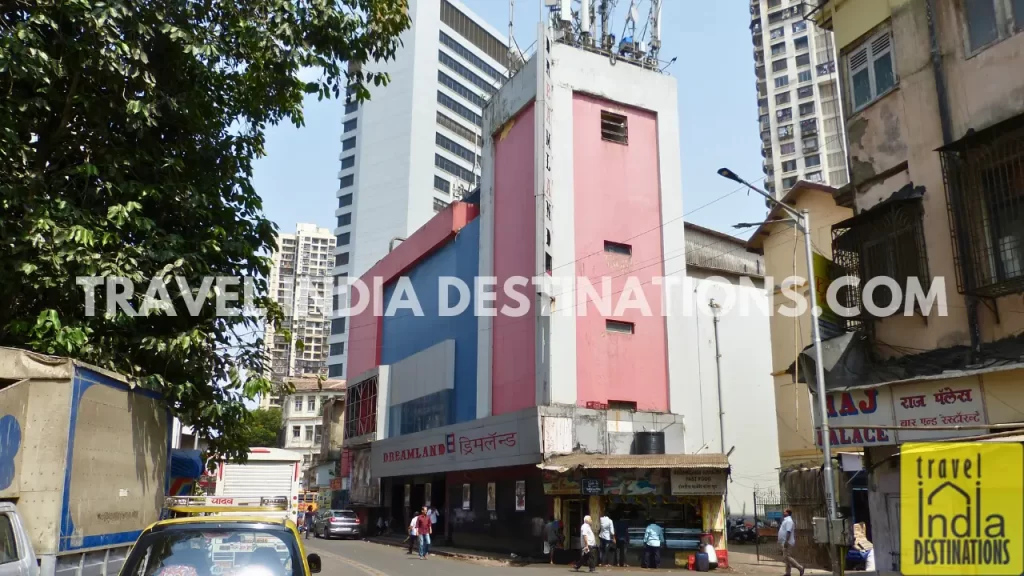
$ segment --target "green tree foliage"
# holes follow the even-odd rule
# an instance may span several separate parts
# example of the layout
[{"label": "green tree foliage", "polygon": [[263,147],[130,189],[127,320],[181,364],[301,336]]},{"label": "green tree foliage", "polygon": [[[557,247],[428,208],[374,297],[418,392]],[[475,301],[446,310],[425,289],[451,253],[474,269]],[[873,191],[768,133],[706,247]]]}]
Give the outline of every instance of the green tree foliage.
[{"label": "green tree foliage", "polygon": [[263,408],[250,411],[246,421],[246,434],[248,447],[278,447],[278,434],[282,426],[282,412],[280,408]]},{"label": "green tree foliage", "polygon": [[[304,96],[368,98],[367,84],[386,84],[387,76],[348,66],[347,62],[378,62],[394,58],[400,32],[410,25],[405,0],[7,0],[0,3],[0,344],[77,358],[123,374],[166,395],[176,414],[210,440],[211,455],[245,458],[247,410],[242,400],[271,390],[262,339],[263,323],[279,326],[281,313],[267,297],[268,253],[274,248],[275,226],[263,216],[261,200],[251,183],[253,161],[264,154],[265,127],[285,120],[301,127]],[[190,315],[181,297],[203,296],[202,277],[256,277],[254,296],[245,303],[268,310],[265,320],[250,316],[219,317],[209,300],[197,316]],[[76,277],[125,277],[136,284],[129,296],[134,310],[141,310],[152,277],[163,277],[175,310],[151,306],[143,316],[133,316],[120,307],[106,315],[106,289],[95,289],[96,315],[86,315],[85,294]],[[299,71],[318,70],[315,82],[302,81]],[[182,290],[174,277],[186,278],[190,290]]]}]

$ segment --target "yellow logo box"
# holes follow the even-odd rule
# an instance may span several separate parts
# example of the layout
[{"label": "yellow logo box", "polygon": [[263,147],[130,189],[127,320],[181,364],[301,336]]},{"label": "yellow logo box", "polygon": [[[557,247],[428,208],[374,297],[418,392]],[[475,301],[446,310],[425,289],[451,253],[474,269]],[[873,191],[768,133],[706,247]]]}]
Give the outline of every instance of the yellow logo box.
[{"label": "yellow logo box", "polygon": [[901,446],[900,562],[901,573],[911,576],[1018,576],[1024,572],[1024,446],[1017,443],[977,442],[973,443],[908,443]]}]

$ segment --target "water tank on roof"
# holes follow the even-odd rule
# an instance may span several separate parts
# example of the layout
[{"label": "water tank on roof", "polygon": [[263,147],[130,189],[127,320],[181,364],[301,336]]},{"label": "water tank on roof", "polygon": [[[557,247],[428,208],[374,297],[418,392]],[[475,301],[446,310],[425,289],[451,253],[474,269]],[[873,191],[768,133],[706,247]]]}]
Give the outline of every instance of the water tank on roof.
[{"label": "water tank on roof", "polygon": [[635,436],[636,454],[665,454],[665,437],[664,432],[648,432],[636,432]]}]

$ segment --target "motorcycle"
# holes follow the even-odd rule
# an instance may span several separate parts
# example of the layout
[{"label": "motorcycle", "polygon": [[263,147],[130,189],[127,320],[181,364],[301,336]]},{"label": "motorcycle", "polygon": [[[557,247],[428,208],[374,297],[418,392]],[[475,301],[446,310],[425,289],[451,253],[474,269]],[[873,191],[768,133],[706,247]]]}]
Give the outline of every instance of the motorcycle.
[{"label": "motorcycle", "polygon": [[747,525],[743,520],[736,520],[728,527],[727,534],[728,540],[734,542],[742,544],[749,543],[753,543],[757,541],[757,532],[755,528]]}]

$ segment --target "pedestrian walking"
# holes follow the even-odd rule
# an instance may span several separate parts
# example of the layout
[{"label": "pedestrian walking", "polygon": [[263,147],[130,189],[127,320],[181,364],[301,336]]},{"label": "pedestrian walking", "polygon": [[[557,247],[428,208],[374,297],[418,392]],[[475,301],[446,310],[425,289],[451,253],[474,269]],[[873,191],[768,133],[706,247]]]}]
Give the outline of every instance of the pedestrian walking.
[{"label": "pedestrian walking", "polygon": [[555,549],[560,538],[560,525],[553,515],[552,515],[545,527],[545,533],[544,552],[549,558],[549,563],[553,564]]},{"label": "pedestrian walking", "polygon": [[429,553],[430,544],[431,524],[430,518],[427,507],[423,506],[421,512],[416,521],[416,530],[418,535],[419,545],[419,555],[420,559],[426,559]]},{"label": "pedestrian walking", "polygon": [[304,516],[304,523],[306,528],[305,533],[305,538],[309,539],[310,535],[315,529],[315,523],[314,525],[315,516],[314,507],[311,505],[308,507]]},{"label": "pedestrian walking", "polygon": [[408,543],[408,550],[407,555],[412,555],[414,546],[418,544],[417,523],[419,512],[415,512],[408,527],[408,535],[407,539]]},{"label": "pedestrian walking", "polygon": [[438,511],[431,505],[428,510],[428,515],[430,520],[431,526],[431,535],[433,530],[437,529],[437,525],[439,524],[440,515]]},{"label": "pedestrian walking", "polygon": [[660,568],[660,552],[661,546],[664,541],[664,531],[652,518],[648,523],[644,536],[644,559],[642,563],[642,568],[655,569]]},{"label": "pedestrian walking", "polygon": [[595,572],[597,561],[596,539],[591,526],[592,517],[588,515],[584,517],[580,532],[581,554],[574,567],[577,572],[585,562],[589,568],[589,572]]},{"label": "pedestrian walking", "polygon": [[599,519],[599,532],[598,537],[600,541],[599,558],[599,564],[603,566],[611,566],[611,552],[614,547],[615,530],[613,521],[606,515],[602,515]]},{"label": "pedestrian walking", "polygon": [[614,522],[614,532],[616,544],[615,547],[614,564],[620,567],[627,567],[627,553],[629,545],[629,529],[630,523],[627,517],[624,515]]},{"label": "pedestrian walking", "polygon": [[784,511],[784,518],[779,528],[778,535],[778,541],[782,549],[786,576],[791,576],[792,572],[792,568],[796,568],[801,576],[803,576],[805,570],[803,566],[798,563],[796,559],[792,557],[792,552],[795,545],[795,523],[792,517],[792,512],[789,508]]}]

